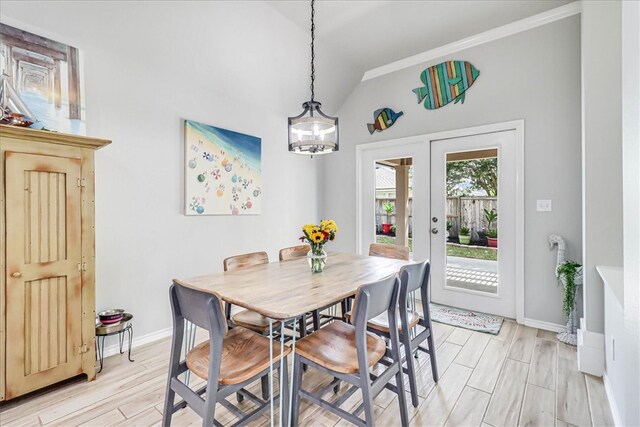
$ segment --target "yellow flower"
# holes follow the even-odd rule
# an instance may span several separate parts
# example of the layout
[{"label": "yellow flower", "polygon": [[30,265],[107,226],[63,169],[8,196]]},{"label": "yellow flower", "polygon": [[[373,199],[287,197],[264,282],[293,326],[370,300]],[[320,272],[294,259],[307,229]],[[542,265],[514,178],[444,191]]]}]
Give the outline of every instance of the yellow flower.
[{"label": "yellow flower", "polygon": [[314,232],[319,231],[318,226],[316,225],[309,224],[304,226],[303,226],[302,230],[307,236],[311,236]]},{"label": "yellow flower", "polygon": [[323,232],[319,231],[315,231],[317,232],[313,232],[310,236],[312,242],[315,243],[321,243],[325,240],[325,236]]},{"label": "yellow flower", "polygon": [[335,234],[337,234],[338,230],[337,224],[336,224],[334,220],[322,220],[321,223],[321,227],[322,229],[331,233],[333,238],[335,238]]}]

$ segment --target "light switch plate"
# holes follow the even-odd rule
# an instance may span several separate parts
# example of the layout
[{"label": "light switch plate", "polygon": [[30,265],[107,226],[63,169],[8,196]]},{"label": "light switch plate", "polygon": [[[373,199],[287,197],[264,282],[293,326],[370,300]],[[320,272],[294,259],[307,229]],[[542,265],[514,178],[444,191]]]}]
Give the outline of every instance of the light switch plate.
[{"label": "light switch plate", "polygon": [[552,201],[550,200],[537,200],[537,211],[542,212],[548,212],[552,211]]}]

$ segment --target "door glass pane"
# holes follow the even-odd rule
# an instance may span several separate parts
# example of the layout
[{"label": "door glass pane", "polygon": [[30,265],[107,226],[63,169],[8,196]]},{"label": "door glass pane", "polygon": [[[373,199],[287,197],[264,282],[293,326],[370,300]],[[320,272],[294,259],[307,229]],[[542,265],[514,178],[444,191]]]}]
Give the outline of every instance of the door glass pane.
[{"label": "door glass pane", "polygon": [[457,288],[496,294],[498,290],[498,247],[497,243],[498,187],[498,149],[489,149],[485,150],[446,153],[446,204],[447,228],[446,251],[446,276],[447,286]]},{"label": "door glass pane", "polygon": [[380,243],[407,246],[412,250],[412,211],[413,171],[412,158],[405,158],[401,159],[391,159],[376,161],[375,166],[375,227],[376,243]]}]

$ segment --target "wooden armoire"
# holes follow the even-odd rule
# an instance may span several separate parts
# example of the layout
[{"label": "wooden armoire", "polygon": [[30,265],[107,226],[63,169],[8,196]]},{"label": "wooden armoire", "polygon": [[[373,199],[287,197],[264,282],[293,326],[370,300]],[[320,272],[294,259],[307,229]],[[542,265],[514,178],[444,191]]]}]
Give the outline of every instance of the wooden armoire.
[{"label": "wooden armoire", "polygon": [[92,381],[95,377],[95,331],[94,152],[111,141],[73,135],[0,125],[0,234],[2,238],[0,246],[0,401],[8,400],[83,373]]}]

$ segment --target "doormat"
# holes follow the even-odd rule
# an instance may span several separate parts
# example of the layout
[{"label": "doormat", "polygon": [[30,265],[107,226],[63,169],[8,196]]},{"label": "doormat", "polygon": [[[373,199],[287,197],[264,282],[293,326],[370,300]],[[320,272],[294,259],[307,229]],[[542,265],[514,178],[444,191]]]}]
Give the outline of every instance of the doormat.
[{"label": "doormat", "polygon": [[472,311],[465,310],[432,303],[430,305],[430,314],[433,321],[467,329],[497,335],[499,332],[503,321],[503,317]]}]

